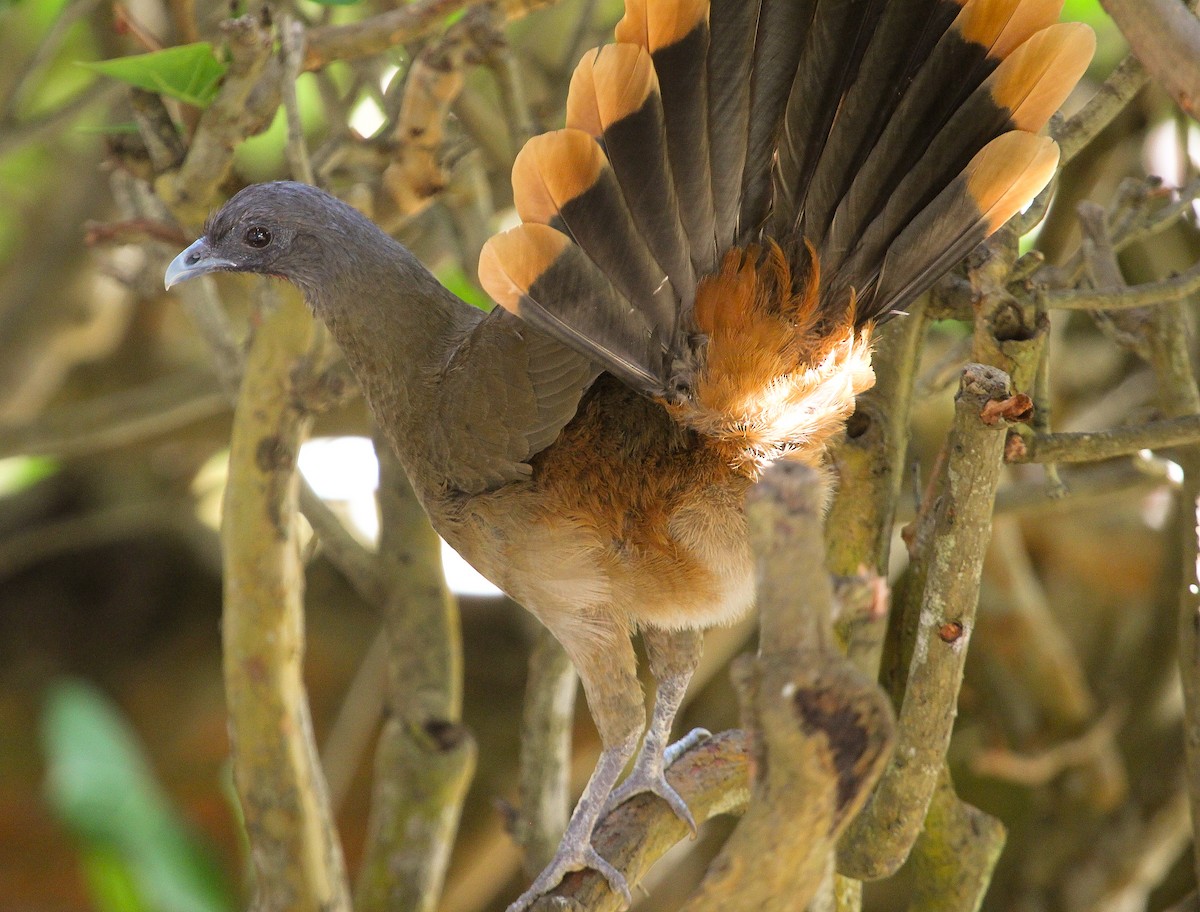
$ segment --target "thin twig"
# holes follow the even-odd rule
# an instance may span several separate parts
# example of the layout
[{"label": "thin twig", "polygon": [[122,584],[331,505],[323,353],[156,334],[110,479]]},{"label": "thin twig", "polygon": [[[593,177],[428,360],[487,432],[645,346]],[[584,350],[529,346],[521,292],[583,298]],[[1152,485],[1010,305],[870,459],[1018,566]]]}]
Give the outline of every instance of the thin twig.
[{"label": "thin twig", "polygon": [[228,396],[215,390],[211,375],[200,377],[191,372],[167,377],[141,387],[93,399],[41,416],[35,425],[4,428],[0,438],[0,458],[15,455],[51,455],[67,458],[97,453],[140,443],[148,439],[171,433],[194,423],[229,412]]},{"label": "thin twig", "polygon": [[1184,300],[1200,291],[1200,262],[1180,275],[1162,281],[1127,287],[1120,286],[1095,289],[1046,290],[1043,294],[1040,301],[1045,307],[1053,309],[1095,309],[1114,310],[1145,307]]},{"label": "thin twig", "polygon": [[1135,426],[1101,431],[1023,435],[1011,437],[1005,453],[1006,462],[1015,463],[1032,463],[1055,462],[1067,463],[1092,462],[1137,454],[1143,450],[1159,450],[1172,447],[1200,443],[1200,415],[1186,415],[1178,418],[1166,419]]},{"label": "thin twig", "polygon": [[320,550],[342,574],[368,605],[382,608],[387,596],[387,583],[375,553],[367,548],[352,534],[329,506],[318,496],[306,479],[300,478],[299,504],[301,511],[320,541]]},{"label": "thin twig", "polygon": [[1009,750],[989,749],[975,754],[970,761],[970,766],[975,775],[993,778],[1031,788],[1045,785],[1071,768],[1083,767],[1093,763],[1103,754],[1113,754],[1116,750],[1116,736],[1128,713],[1118,707],[1111,707],[1100,719],[1079,737],[1057,743],[1049,748],[1034,754],[1019,754]]},{"label": "thin twig", "polygon": [[371,642],[340,705],[338,712],[321,749],[321,761],[327,782],[331,807],[336,814],[343,804],[361,762],[377,731],[384,712],[384,698],[387,677],[388,645],[386,633],[381,631]]},{"label": "thin twig", "polygon": [[287,137],[285,151],[293,180],[314,185],[315,180],[306,142],[297,97],[296,81],[300,73],[303,60],[305,35],[303,23],[286,15],[280,25],[280,37],[283,65],[280,81],[280,92],[287,121]]},{"label": "thin twig", "polygon": [[105,80],[96,80],[53,110],[37,118],[6,124],[0,130],[0,156],[4,156],[24,146],[47,139],[57,134],[78,115],[92,106],[110,103],[121,95],[125,88],[121,84]]},{"label": "thin twig", "polygon": [[[441,27],[451,15],[462,10],[483,5],[492,0],[419,0],[413,3],[349,24],[317,28],[310,31],[304,66],[306,70],[320,69],[335,60],[350,60],[382,53],[392,48],[427,36]],[[499,0],[497,6],[506,19],[512,20],[549,5],[556,0]]]},{"label": "thin twig", "polygon": [[1024,536],[1018,524],[1011,519],[995,518],[984,577],[997,597],[987,600],[980,610],[981,647],[992,661],[1001,664],[1022,684],[1040,718],[1048,722],[1053,732],[1075,732],[1091,718],[1095,709],[1095,700],[1089,688],[1083,664],[1052,607],[1050,599],[1037,573]]},{"label": "thin twig", "polygon": [[1126,462],[1107,463],[1068,474],[1064,479],[1066,494],[1051,496],[1042,480],[1019,481],[1002,486],[997,493],[995,512],[997,516],[1073,510],[1097,501],[1123,497],[1172,484],[1171,468],[1165,459],[1141,458]]},{"label": "thin twig", "polygon": [[35,84],[53,60],[72,25],[88,15],[100,4],[101,0],[75,0],[64,5],[34,49],[28,60],[13,67],[13,71],[17,74],[16,80],[0,104],[0,134],[7,132],[11,127]]}]

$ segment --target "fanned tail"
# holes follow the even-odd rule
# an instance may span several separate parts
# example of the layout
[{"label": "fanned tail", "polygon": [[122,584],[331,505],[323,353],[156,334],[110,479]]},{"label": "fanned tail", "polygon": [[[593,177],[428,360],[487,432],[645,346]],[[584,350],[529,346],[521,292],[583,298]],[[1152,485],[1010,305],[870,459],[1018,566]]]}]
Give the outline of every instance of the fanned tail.
[{"label": "fanned tail", "polygon": [[531,140],[513,167],[514,197],[524,225],[490,240],[481,262],[481,280],[497,302],[666,405],[679,420],[718,442],[732,463],[751,471],[788,454],[814,460],[871,382],[867,336],[873,323],[903,309],[976,245],[1029,203],[1050,181],[1058,162],[1057,146],[1038,133],[1081,77],[1094,51],[1094,35],[1083,24],[1057,23],[1063,0],[628,0],[614,43],[588,53],[574,73],[567,102],[567,128]]}]

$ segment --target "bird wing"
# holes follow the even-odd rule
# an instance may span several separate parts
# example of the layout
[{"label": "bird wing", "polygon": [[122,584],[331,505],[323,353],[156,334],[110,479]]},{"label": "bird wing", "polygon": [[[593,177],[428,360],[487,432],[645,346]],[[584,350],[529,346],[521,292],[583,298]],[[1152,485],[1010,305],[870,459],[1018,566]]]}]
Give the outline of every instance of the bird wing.
[{"label": "bird wing", "polygon": [[582,395],[601,371],[592,361],[498,307],[473,326],[449,358],[439,385],[440,397],[431,427],[438,440],[431,442],[443,475],[453,488],[473,495],[531,476],[530,459],[553,442],[575,414]]}]

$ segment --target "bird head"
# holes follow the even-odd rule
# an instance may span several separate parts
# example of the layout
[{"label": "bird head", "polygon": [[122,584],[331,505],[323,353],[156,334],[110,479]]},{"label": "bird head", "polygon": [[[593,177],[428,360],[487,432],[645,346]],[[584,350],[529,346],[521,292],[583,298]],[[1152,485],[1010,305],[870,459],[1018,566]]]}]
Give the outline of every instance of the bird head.
[{"label": "bird head", "polygon": [[285,278],[307,291],[326,281],[337,258],[331,255],[338,240],[376,231],[367,219],[351,207],[319,189],[296,182],[275,182],[252,185],[239,192],[207,221],[202,236],[180,253],[168,266],[164,278],[167,289],[184,280],[215,272],[242,272]]}]

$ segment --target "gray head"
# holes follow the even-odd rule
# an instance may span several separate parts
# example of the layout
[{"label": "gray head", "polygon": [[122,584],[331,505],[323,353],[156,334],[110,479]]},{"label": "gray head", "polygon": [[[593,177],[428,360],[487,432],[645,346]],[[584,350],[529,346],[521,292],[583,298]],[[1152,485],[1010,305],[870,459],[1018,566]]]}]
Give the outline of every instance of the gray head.
[{"label": "gray head", "polygon": [[323,191],[295,181],[255,184],[240,191],[208,220],[202,236],[170,262],[165,275],[166,287],[203,274],[220,271],[258,273],[286,279],[299,286],[311,300],[358,265],[364,256],[394,253],[397,245],[357,210]]}]

